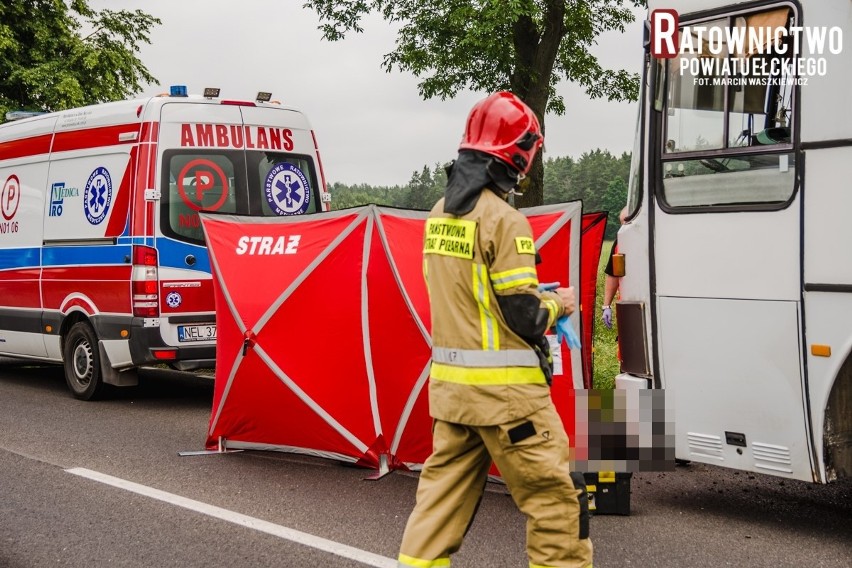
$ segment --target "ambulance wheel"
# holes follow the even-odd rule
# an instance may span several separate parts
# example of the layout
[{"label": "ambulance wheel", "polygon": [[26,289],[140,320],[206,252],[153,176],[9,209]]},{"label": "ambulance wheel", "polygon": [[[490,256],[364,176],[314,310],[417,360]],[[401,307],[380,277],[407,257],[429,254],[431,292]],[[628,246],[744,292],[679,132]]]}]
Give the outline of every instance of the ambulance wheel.
[{"label": "ambulance wheel", "polygon": [[103,390],[103,386],[97,340],[94,331],[87,322],[78,322],[72,326],[65,340],[63,356],[66,382],[74,397],[83,400],[92,400],[98,398]]}]

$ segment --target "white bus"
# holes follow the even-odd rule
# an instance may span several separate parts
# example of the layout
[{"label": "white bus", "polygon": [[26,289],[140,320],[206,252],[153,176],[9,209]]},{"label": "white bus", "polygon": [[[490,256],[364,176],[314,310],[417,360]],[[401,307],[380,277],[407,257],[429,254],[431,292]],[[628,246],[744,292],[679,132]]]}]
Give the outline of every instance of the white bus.
[{"label": "white bus", "polygon": [[[732,2],[723,0],[686,0],[675,2],[649,1],[645,63],[626,219],[617,237],[625,268],[616,309],[621,357],[617,388],[663,388],[675,422],[675,456],[680,459],[820,483],[852,475],[852,227],[852,33],[852,4],[849,0]],[[666,24],[676,20],[680,30],[675,58],[664,58]],[[673,8],[678,13],[663,20],[656,10]]]}]

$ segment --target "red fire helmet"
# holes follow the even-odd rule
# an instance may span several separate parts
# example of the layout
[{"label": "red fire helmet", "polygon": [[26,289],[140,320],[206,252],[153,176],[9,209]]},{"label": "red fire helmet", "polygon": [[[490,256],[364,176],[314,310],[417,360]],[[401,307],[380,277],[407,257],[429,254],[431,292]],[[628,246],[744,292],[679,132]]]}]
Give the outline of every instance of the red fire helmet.
[{"label": "red fire helmet", "polygon": [[495,93],[477,103],[471,110],[467,120],[465,131],[459,150],[466,149],[480,151],[491,155],[506,163],[521,174],[526,174],[529,170],[536,153],[543,144],[543,139],[539,121],[534,112],[513,93],[503,91]]}]

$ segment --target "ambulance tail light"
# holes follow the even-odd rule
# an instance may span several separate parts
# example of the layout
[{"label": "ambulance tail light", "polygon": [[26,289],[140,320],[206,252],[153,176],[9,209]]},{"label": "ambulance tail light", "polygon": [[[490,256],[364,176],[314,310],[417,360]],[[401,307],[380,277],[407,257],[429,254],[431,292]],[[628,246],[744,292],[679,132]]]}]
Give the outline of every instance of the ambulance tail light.
[{"label": "ambulance tail light", "polygon": [[244,106],[249,106],[253,107],[257,106],[254,102],[250,101],[232,100],[223,100],[219,102],[221,105]]},{"label": "ambulance tail light", "polygon": [[133,245],[132,284],[132,295],[133,315],[137,317],[159,317],[159,297],[158,264],[157,251],[153,247]]}]

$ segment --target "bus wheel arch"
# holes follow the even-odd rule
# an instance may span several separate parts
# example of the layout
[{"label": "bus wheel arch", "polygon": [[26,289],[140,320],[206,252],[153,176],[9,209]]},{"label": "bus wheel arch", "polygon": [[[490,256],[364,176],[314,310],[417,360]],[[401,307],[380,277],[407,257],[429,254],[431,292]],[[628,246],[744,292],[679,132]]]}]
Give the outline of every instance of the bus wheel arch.
[{"label": "bus wheel arch", "polygon": [[826,467],[827,481],[832,481],[841,477],[852,478],[852,415],[849,411],[852,407],[852,353],[846,359],[835,378],[825,409],[824,426],[824,458]]}]

